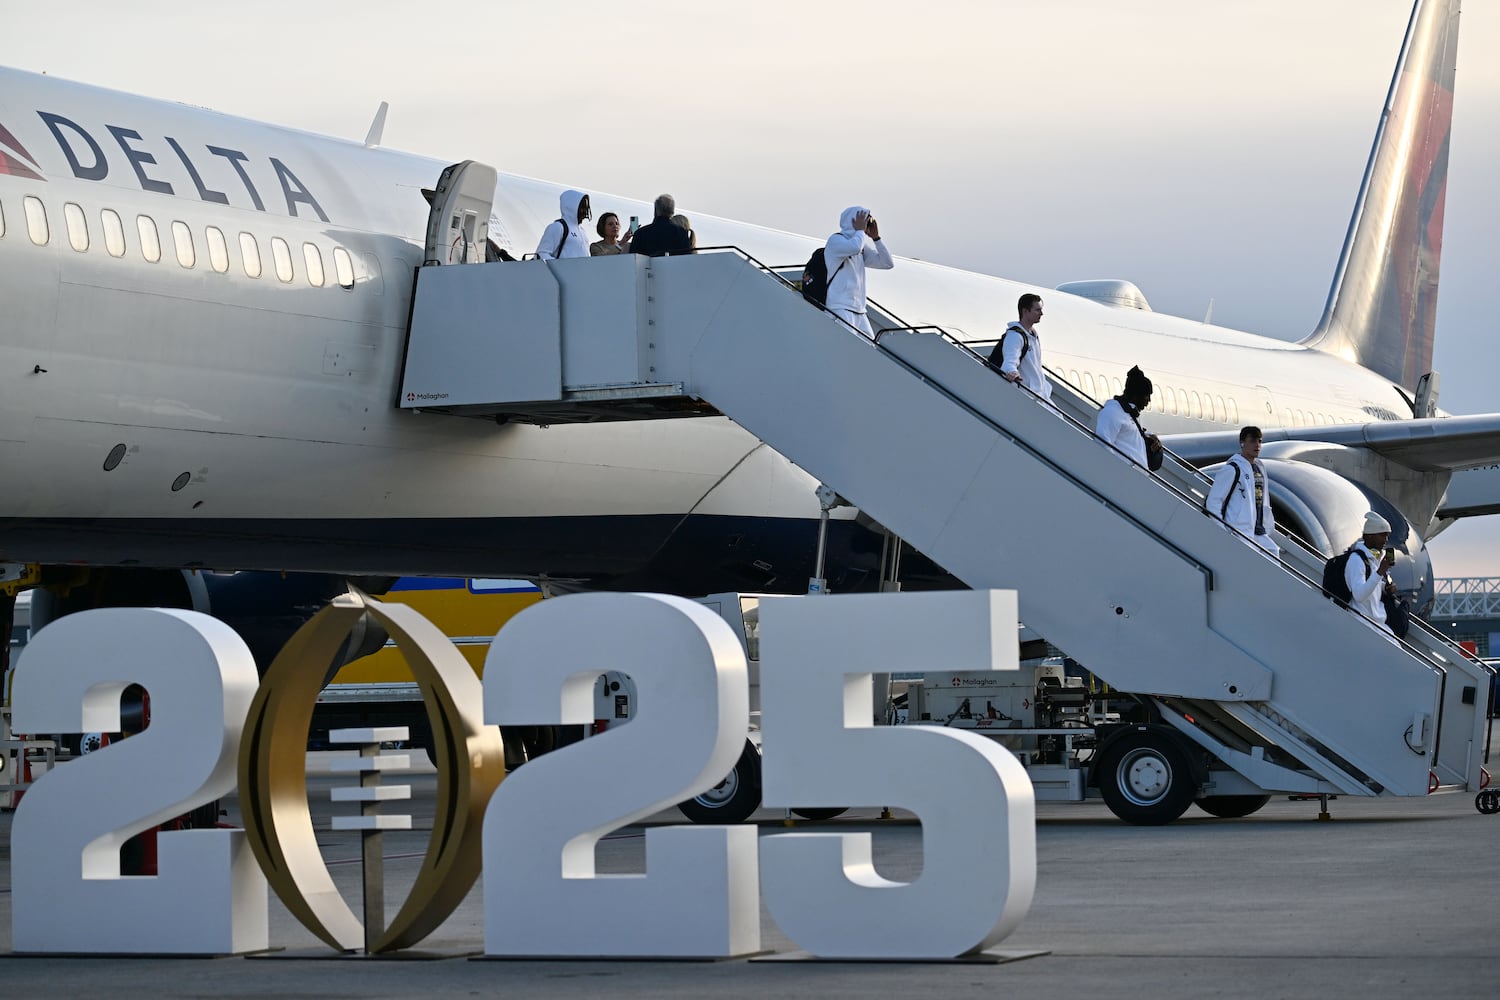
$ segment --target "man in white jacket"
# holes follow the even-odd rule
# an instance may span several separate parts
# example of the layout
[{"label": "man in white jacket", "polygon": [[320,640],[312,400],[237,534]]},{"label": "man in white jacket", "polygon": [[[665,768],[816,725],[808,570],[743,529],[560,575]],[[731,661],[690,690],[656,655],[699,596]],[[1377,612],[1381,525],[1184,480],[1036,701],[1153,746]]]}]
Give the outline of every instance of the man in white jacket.
[{"label": "man in white jacket", "polygon": [[878,225],[867,208],[852,206],[844,210],[840,219],[840,231],[829,238],[824,251],[825,266],[829,274],[825,307],[873,340],[874,332],[866,314],[866,268],[891,269],[894,265],[891,254],[881,239]]},{"label": "man in white jacket", "polygon": [[1040,295],[1026,292],[1018,300],[1018,320],[1010,323],[989,356],[988,363],[1009,381],[1021,384],[1046,400],[1050,400],[1051,386],[1043,371],[1041,344],[1034,327],[1043,317],[1043,303]]},{"label": "man in white jacket", "polygon": [[1361,540],[1352,546],[1344,568],[1345,582],[1351,593],[1350,607],[1390,631],[1382,598],[1383,593],[1395,594],[1395,585],[1388,575],[1395,561],[1387,556],[1385,550],[1391,530],[1389,522],[1374,511],[1367,513]]},{"label": "man in white jacket", "polygon": [[588,194],[574,190],[566,190],[559,196],[560,218],[549,224],[539,241],[536,252],[538,257],[546,260],[590,256],[588,236],[582,223],[592,217]]},{"label": "man in white jacket", "polygon": [[1207,511],[1244,536],[1247,541],[1262,547],[1279,558],[1280,550],[1273,536],[1275,524],[1269,494],[1269,482],[1263,467],[1258,460],[1263,436],[1260,428],[1246,425],[1239,433],[1240,451],[1226,462],[1215,475],[1205,506]]},{"label": "man in white jacket", "polygon": [[1139,422],[1139,414],[1149,406],[1153,393],[1153,386],[1150,380],[1138,366],[1133,366],[1127,373],[1122,394],[1110,399],[1100,408],[1096,421],[1095,436],[1132,461],[1151,470],[1161,465],[1163,447],[1158,437],[1145,431]]}]

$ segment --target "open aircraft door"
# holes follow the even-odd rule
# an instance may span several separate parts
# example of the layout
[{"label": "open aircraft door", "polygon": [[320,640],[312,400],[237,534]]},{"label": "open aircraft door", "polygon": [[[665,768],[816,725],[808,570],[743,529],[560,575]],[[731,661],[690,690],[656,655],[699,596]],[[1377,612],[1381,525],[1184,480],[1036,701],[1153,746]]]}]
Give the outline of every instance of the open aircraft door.
[{"label": "open aircraft door", "polygon": [[439,264],[483,263],[497,175],[494,168],[476,161],[466,160],[444,169],[433,194],[426,232],[424,266]]}]

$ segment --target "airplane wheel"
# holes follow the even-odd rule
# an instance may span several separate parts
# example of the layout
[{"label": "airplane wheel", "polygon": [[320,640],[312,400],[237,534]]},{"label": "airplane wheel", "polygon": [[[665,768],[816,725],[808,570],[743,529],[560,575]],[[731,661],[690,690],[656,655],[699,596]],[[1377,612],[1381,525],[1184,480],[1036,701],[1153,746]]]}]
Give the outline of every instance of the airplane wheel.
[{"label": "airplane wheel", "polygon": [[1200,798],[1195,801],[1199,808],[1213,816],[1220,818],[1241,818],[1252,814],[1260,809],[1270,801],[1271,795],[1219,795]]},{"label": "airplane wheel", "polygon": [[832,819],[846,812],[847,807],[831,808],[814,808],[810,807],[800,808],[793,807],[790,812],[800,817],[812,821],[820,821]]},{"label": "airplane wheel", "polygon": [[1494,789],[1490,789],[1479,792],[1475,801],[1476,808],[1481,814],[1488,815],[1500,814],[1500,790]]},{"label": "airplane wheel", "polygon": [[756,747],[747,740],[739,760],[732,771],[719,784],[695,797],[679,804],[678,809],[693,823],[730,824],[743,822],[750,817],[761,803],[761,783],[760,754]]},{"label": "airplane wheel", "polygon": [[1193,802],[1196,787],[1186,755],[1168,738],[1150,731],[1126,733],[1105,747],[1096,770],[1100,790],[1105,802],[1118,818],[1135,825],[1164,825],[1180,817]]}]

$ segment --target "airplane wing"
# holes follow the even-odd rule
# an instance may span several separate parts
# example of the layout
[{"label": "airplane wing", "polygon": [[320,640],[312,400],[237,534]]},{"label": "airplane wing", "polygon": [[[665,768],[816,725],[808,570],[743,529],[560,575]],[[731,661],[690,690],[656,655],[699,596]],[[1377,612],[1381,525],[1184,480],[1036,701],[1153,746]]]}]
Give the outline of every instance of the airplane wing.
[{"label": "airplane wing", "polygon": [[[1264,431],[1263,442],[1294,441],[1317,441],[1367,449],[1393,462],[1421,472],[1454,471],[1500,462],[1500,413],[1349,424],[1307,428],[1269,428]],[[1179,457],[1197,466],[1216,464],[1238,450],[1238,428],[1225,431],[1162,435],[1163,444]]]}]

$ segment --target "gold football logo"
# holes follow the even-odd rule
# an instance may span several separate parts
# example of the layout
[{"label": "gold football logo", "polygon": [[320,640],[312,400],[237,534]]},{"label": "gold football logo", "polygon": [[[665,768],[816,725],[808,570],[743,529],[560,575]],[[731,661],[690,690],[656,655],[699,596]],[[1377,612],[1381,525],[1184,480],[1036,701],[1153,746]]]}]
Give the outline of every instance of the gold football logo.
[{"label": "gold football logo", "polygon": [[[437,628],[405,604],[384,604],[353,590],[320,611],[294,635],[267,670],[250,709],[239,757],[239,781],[245,830],[268,882],[286,906],[307,928],[334,948],[379,953],[411,947],[437,928],[463,900],[481,871],[482,820],[486,804],[504,776],[503,746],[498,727],[483,725],[481,684],[466,660]],[[366,946],[366,929],[338,891],[317,846],[307,799],[306,742],[312,715],[328,667],[347,635],[366,611],[384,627],[406,659],[420,688],[432,730],[438,777],[434,823],[425,858],[408,898],[384,932]]]}]

